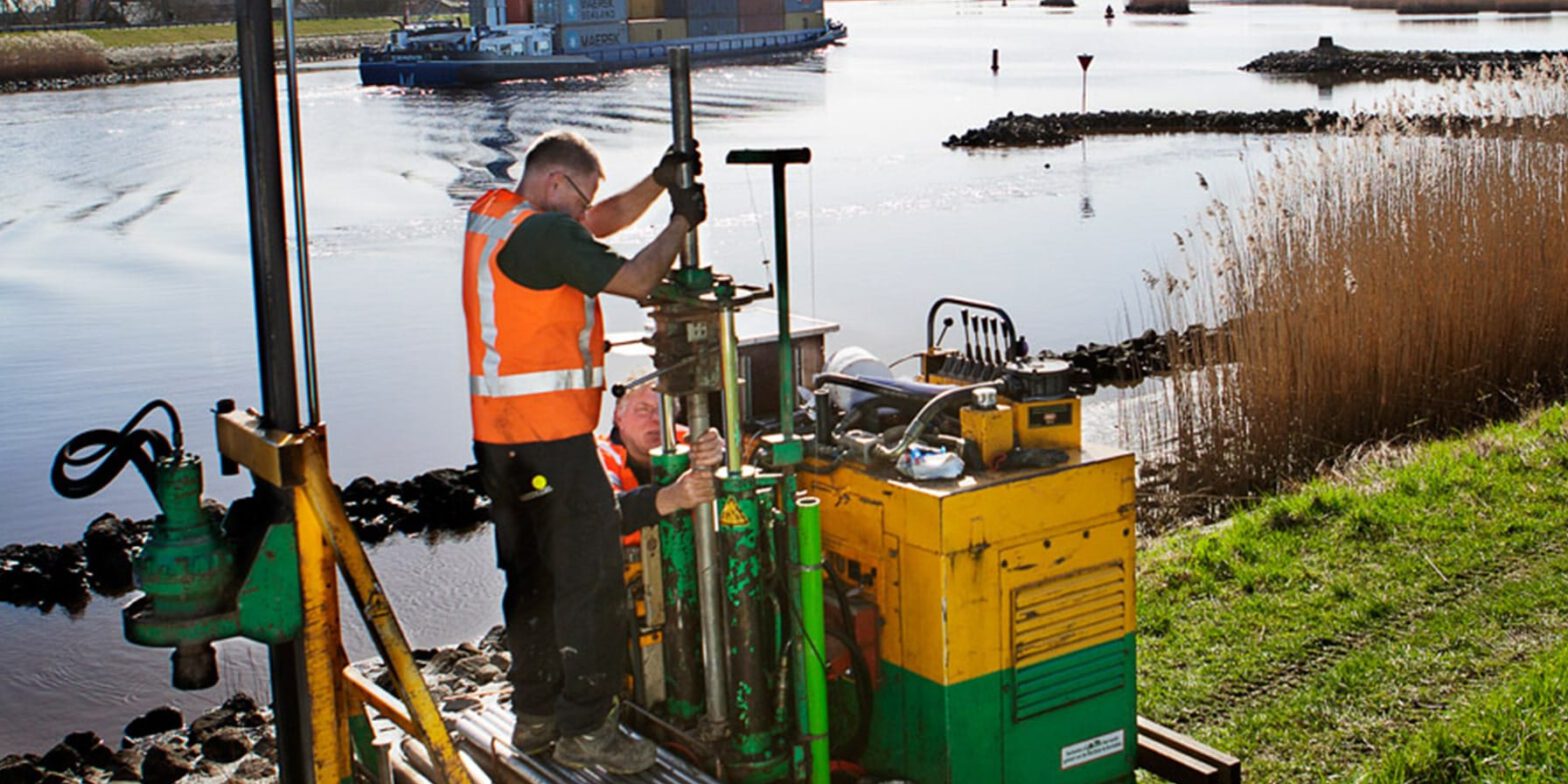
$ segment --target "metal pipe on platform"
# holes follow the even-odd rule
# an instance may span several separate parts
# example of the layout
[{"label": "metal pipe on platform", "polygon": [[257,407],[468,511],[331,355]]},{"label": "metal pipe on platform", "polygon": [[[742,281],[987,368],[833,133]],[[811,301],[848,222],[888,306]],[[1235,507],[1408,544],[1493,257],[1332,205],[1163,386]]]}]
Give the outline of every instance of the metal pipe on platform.
[{"label": "metal pipe on platform", "polygon": [[[705,690],[705,719],[714,731],[722,729],[727,721],[725,694],[727,690],[722,593],[722,569],[719,560],[719,547],[713,504],[703,504],[692,510],[693,530],[696,554]],[[700,436],[710,428],[709,402],[706,393],[688,395],[686,401],[688,421],[692,433]]]},{"label": "metal pipe on platform", "polygon": [[[673,121],[673,144],[676,151],[688,153],[695,152],[696,147],[693,131],[693,118],[691,102],[690,69],[690,51],[688,47],[672,47],[667,54],[670,72]],[[699,266],[698,236],[695,227],[685,235],[680,253],[680,267],[687,268]],[[680,188],[688,188],[695,182],[694,167],[689,163],[683,163],[679,168],[677,182]]]},{"label": "metal pipe on platform", "polygon": [[738,340],[735,325],[735,311],[733,307],[725,307],[720,318],[720,372],[722,380],[722,400],[724,411],[724,432],[726,439],[726,468],[729,476],[740,476],[743,458],[743,445],[740,437],[741,427]]}]

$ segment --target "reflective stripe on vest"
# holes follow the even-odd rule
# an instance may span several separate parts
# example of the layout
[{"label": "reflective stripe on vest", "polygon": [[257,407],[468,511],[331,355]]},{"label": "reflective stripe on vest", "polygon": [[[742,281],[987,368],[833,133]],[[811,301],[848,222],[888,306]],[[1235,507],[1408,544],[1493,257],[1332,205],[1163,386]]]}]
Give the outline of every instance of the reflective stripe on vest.
[{"label": "reflective stripe on vest", "polygon": [[530,289],[511,280],[499,268],[498,254],[515,231],[536,212],[512,191],[493,190],[481,197],[469,211],[465,244],[463,301],[469,346],[469,385],[475,440],[488,443],[525,443],[555,440],[591,433],[596,423],[604,380],[602,326],[596,299],[566,285],[546,290]]}]

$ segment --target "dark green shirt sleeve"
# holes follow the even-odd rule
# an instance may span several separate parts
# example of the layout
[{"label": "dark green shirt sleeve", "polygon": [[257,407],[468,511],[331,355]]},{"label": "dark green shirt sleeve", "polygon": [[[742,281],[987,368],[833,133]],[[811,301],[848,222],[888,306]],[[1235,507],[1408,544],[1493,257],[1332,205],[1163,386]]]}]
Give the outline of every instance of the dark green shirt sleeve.
[{"label": "dark green shirt sleeve", "polygon": [[596,238],[580,223],[563,213],[541,212],[526,219],[511,236],[498,254],[498,263],[503,273],[515,283],[535,290],[546,290],[569,284],[590,297],[599,294],[627,260]]}]

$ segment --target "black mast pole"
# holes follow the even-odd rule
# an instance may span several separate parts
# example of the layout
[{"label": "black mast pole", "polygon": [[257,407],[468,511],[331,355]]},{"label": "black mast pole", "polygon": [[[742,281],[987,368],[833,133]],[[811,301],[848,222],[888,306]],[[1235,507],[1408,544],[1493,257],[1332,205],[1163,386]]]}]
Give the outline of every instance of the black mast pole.
[{"label": "black mast pole", "polygon": [[[263,418],[269,427],[292,432],[300,427],[286,244],[271,5],[269,0],[236,0],[237,41],[240,70],[240,87]],[[307,784],[313,780],[312,754],[302,639],[268,646],[278,749],[279,780],[285,784]],[[274,521],[293,520],[289,500],[264,485],[261,492],[269,498],[269,518]]]}]

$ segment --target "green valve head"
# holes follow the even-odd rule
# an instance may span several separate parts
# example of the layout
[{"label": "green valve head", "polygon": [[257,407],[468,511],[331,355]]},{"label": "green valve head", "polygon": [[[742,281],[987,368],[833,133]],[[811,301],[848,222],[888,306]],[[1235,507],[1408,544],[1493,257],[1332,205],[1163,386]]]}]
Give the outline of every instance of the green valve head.
[{"label": "green valve head", "polygon": [[192,454],[162,459],[156,466],[157,485],[154,492],[163,513],[156,518],[147,541],[132,563],[138,586],[146,595],[124,610],[125,637],[134,643],[156,647],[174,647],[174,684],[181,689],[206,688],[216,679],[216,662],[209,642],[234,634],[231,601],[236,570],[231,546],[222,538],[217,521],[209,519],[201,504],[201,460]]}]

